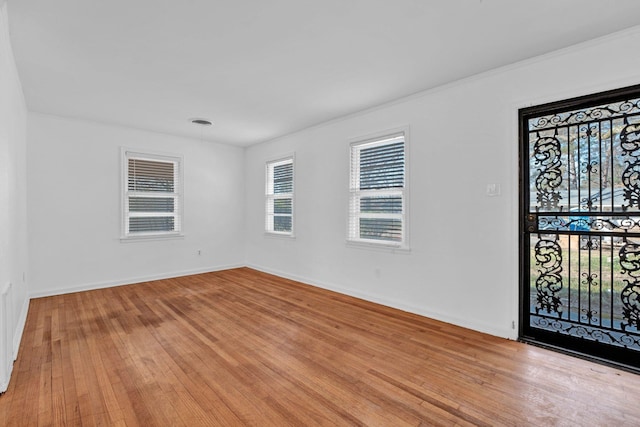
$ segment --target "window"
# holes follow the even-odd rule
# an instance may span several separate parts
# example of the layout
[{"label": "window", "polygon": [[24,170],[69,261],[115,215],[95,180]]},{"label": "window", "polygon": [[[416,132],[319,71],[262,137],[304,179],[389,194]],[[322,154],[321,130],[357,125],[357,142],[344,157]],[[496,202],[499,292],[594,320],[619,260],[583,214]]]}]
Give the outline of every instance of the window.
[{"label": "window", "polygon": [[166,237],[179,235],[181,231],[181,158],[177,157],[136,152],[123,150],[124,173],[123,196],[123,237],[127,238],[140,237]]},{"label": "window", "polygon": [[294,201],[293,197],[294,189],[294,172],[293,155],[286,158],[274,161],[268,162],[266,166],[266,215],[265,228],[265,232],[293,236],[293,215]]},{"label": "window", "polygon": [[351,144],[351,167],[348,242],[370,243],[402,248],[407,244],[406,231],[405,131],[374,139]]}]

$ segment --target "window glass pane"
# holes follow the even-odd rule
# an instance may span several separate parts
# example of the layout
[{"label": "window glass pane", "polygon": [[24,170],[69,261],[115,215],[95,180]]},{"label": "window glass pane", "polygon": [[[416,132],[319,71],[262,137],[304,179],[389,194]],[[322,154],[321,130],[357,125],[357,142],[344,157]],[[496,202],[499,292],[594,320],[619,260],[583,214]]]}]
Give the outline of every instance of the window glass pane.
[{"label": "window glass pane", "polygon": [[174,198],[138,197],[129,197],[129,208],[130,212],[174,212]]},{"label": "window glass pane", "polygon": [[375,196],[373,197],[362,197],[360,200],[360,211],[363,213],[402,213],[403,209],[402,196]]},{"label": "window glass pane", "polygon": [[289,197],[288,199],[275,199],[274,202],[274,213],[277,214],[291,214],[292,212],[292,201]]},{"label": "window glass pane", "polygon": [[404,132],[372,139],[351,145],[351,161],[349,219],[348,232],[349,240],[360,242],[365,241],[375,243],[401,245],[406,243],[405,171],[406,166],[405,149],[405,136]]},{"label": "window glass pane", "polygon": [[268,232],[275,232],[293,234],[293,215],[294,172],[293,157],[290,157],[266,163],[266,193],[265,230]]},{"label": "window glass pane", "polygon": [[129,220],[129,233],[155,232],[167,232],[174,231],[174,217],[131,217]]},{"label": "window glass pane", "polygon": [[175,192],[174,175],[174,163],[168,162],[155,161],[130,158],[128,160],[128,188],[130,191],[153,192]]},{"label": "window glass pane", "polygon": [[290,232],[292,228],[292,220],[291,216],[283,216],[275,215],[273,219],[274,219],[274,230],[272,231],[283,232]]},{"label": "window glass pane", "polygon": [[399,219],[371,218],[360,218],[359,224],[360,226],[360,238],[365,239],[370,239],[401,242],[402,240],[402,221]]},{"label": "window glass pane", "polygon": [[293,163],[286,163],[288,164],[275,165],[273,168],[273,188],[274,194],[285,193],[291,193],[293,190]]},{"label": "window glass pane", "polygon": [[365,148],[360,151],[360,189],[371,189],[400,188],[404,186],[404,167],[405,163],[404,154],[404,141],[370,148]]},{"label": "window glass pane", "polygon": [[162,154],[135,152],[123,150],[123,160],[126,174],[123,183],[123,195],[125,199],[123,204],[124,228],[123,233],[124,237],[134,237],[138,235],[160,235],[181,231],[181,183],[181,158]]}]

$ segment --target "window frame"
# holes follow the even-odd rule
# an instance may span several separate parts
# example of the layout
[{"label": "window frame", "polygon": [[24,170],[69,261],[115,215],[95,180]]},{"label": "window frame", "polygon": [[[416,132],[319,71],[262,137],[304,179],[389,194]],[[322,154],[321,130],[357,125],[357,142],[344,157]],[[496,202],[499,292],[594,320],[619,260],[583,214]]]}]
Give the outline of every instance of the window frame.
[{"label": "window frame", "polygon": [[[121,234],[120,238],[121,242],[162,239],[172,239],[184,237],[183,232],[183,180],[184,158],[180,155],[147,150],[132,149],[121,146]],[[129,159],[134,159],[169,163],[173,163],[174,183],[174,192],[133,192],[128,189],[129,173]],[[173,198],[174,202],[174,208],[170,215],[165,212],[157,213],[143,211],[132,214],[129,208],[130,197],[145,197],[145,196]],[[170,231],[129,232],[130,217],[153,217],[153,216],[172,216],[174,220],[174,229]]]},{"label": "window frame", "polygon": [[[295,206],[296,170],[295,153],[292,153],[265,161],[265,202],[264,231],[265,235],[278,237],[295,238]],[[291,199],[291,231],[276,231],[274,222],[275,212],[270,212],[270,202],[279,199]],[[289,162],[292,166],[292,187],[290,193],[275,193],[272,191],[273,187],[273,168],[280,165],[288,164]]]},{"label": "window frame", "polygon": [[[349,172],[346,243],[349,246],[378,250],[410,253],[409,235],[409,202],[410,198],[409,189],[409,162],[410,158],[409,149],[409,126],[404,126],[361,137],[353,138],[349,140],[348,148]],[[359,172],[360,162],[356,166],[354,159],[354,150],[362,151],[362,149],[387,145],[395,142],[391,140],[403,137],[404,167],[403,187],[401,189],[395,188],[390,188],[370,190],[359,190]],[[371,195],[376,194],[381,196],[398,195],[402,196],[402,213],[369,214],[365,217],[371,217],[401,219],[402,229],[402,241],[396,241],[377,239],[363,238],[359,236],[359,220],[362,216],[359,201],[362,193]],[[358,170],[353,170],[355,165]]]}]

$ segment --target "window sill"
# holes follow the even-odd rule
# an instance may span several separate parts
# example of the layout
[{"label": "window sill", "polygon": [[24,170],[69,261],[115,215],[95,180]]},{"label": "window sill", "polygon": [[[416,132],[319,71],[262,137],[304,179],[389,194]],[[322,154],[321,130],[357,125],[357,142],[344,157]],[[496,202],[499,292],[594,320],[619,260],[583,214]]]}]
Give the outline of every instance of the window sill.
[{"label": "window sill", "polygon": [[287,233],[269,232],[264,232],[264,236],[270,238],[282,239],[286,239],[295,240],[295,234],[291,233]]},{"label": "window sill", "polygon": [[359,241],[347,240],[346,243],[347,247],[352,247],[357,249],[361,249],[377,251],[394,253],[403,254],[409,254],[411,251],[410,247],[402,245],[382,243],[378,243],[363,241]]},{"label": "window sill", "polygon": [[146,241],[171,240],[180,239],[184,239],[184,234],[180,233],[172,233],[168,234],[154,234],[142,235],[124,236],[120,237],[120,243],[130,243]]}]

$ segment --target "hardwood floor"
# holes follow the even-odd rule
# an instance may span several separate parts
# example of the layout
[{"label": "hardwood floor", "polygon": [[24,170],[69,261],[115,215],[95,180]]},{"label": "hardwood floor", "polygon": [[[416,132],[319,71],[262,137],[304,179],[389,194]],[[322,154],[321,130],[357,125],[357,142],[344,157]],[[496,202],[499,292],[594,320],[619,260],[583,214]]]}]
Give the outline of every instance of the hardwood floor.
[{"label": "hardwood floor", "polygon": [[640,425],[640,376],[520,343],[493,337],[244,268],[226,271],[31,300],[25,333],[8,391],[0,397],[0,426],[54,425],[155,426],[245,425],[266,426],[342,425],[391,426],[416,425]]}]

